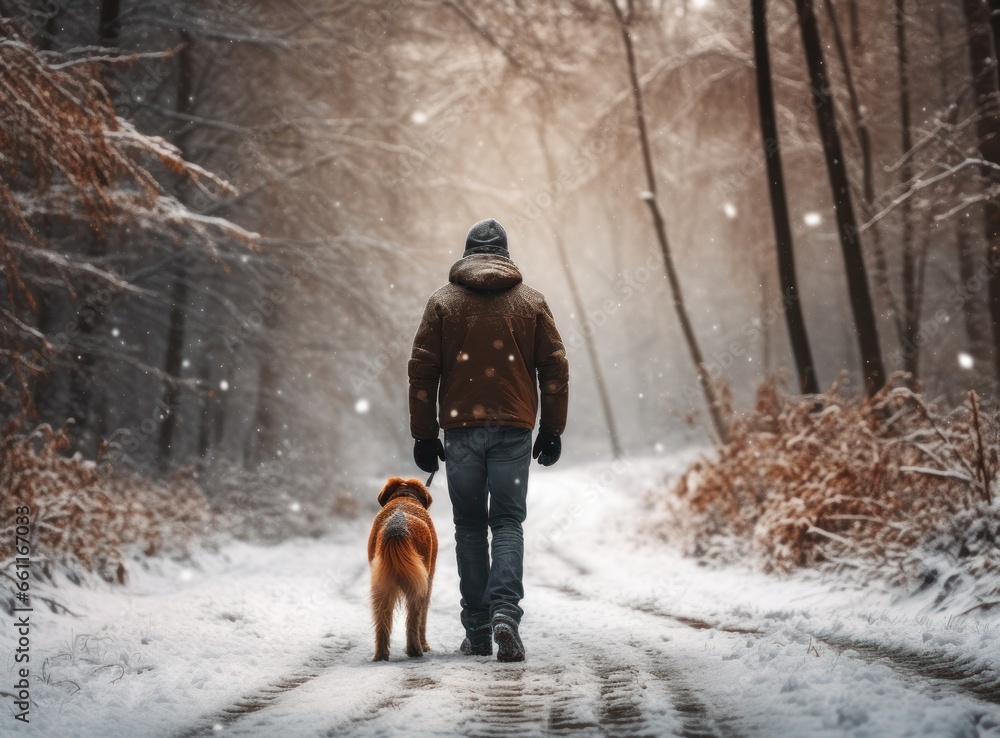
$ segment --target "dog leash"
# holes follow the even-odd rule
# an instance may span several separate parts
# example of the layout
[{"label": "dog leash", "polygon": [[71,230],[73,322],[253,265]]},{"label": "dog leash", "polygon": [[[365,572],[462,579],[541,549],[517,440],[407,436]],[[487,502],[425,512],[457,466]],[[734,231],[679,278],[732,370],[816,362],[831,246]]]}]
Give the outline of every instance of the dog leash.
[{"label": "dog leash", "polygon": [[430,473],[430,475],[427,480],[425,484],[426,487],[430,487],[435,476],[436,472],[436,471]]}]

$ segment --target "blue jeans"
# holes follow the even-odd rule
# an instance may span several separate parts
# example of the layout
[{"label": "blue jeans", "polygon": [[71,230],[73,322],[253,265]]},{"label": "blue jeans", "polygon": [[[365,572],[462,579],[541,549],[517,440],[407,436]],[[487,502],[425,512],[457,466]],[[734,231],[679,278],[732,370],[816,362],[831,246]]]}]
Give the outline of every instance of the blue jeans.
[{"label": "blue jeans", "polygon": [[[468,634],[489,624],[493,615],[502,613],[519,622],[523,612],[518,604],[523,597],[523,563],[524,545],[522,524],[526,516],[526,496],[531,447],[531,430],[501,425],[497,427],[474,427],[446,430],[444,434],[447,478],[453,510],[462,607],[461,620]],[[492,562],[487,537],[487,526],[492,533]]]}]

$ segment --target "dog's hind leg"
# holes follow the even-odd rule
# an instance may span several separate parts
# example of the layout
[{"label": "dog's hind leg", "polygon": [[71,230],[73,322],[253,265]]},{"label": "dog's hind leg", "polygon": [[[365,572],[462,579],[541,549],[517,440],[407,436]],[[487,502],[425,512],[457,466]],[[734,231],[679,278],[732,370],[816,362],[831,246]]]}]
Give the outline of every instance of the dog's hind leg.
[{"label": "dog's hind leg", "polygon": [[419,634],[420,643],[424,652],[427,652],[431,650],[427,640],[426,632],[428,611],[431,598],[432,583],[429,580],[426,597],[422,601],[420,609]]},{"label": "dog's hind leg", "polygon": [[421,616],[425,610],[426,597],[407,596],[407,609],[406,638],[407,642],[406,651],[407,655],[411,657],[422,657],[423,651],[421,636]]},{"label": "dog's hind leg", "polygon": [[389,645],[394,611],[399,592],[395,586],[373,580],[371,596],[372,612],[375,628],[375,652],[373,661],[387,661],[389,657]]}]

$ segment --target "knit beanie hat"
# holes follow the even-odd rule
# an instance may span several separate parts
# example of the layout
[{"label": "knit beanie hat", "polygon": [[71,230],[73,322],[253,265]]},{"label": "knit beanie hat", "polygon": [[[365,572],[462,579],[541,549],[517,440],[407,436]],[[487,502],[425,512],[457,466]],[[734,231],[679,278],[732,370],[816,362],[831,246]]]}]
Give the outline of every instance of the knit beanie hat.
[{"label": "knit beanie hat", "polygon": [[509,258],[506,233],[502,225],[494,219],[490,218],[478,222],[472,226],[468,233],[465,247],[464,256],[472,254],[489,253],[496,254]]}]

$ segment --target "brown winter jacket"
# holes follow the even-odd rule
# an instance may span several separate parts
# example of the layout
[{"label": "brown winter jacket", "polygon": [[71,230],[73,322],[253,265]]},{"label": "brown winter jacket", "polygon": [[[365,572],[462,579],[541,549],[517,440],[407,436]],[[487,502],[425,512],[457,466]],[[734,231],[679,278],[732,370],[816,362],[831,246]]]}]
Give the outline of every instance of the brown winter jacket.
[{"label": "brown winter jacket", "polygon": [[[437,439],[440,427],[447,429],[472,426],[511,426],[534,429],[541,393],[540,430],[560,434],[565,428],[568,398],[568,364],[563,344],[543,295],[525,284],[517,267],[512,260],[495,254],[474,254],[458,260],[449,273],[449,283],[431,295],[415,337],[408,367],[411,434],[416,439]],[[437,402],[440,385],[440,425]]]}]

